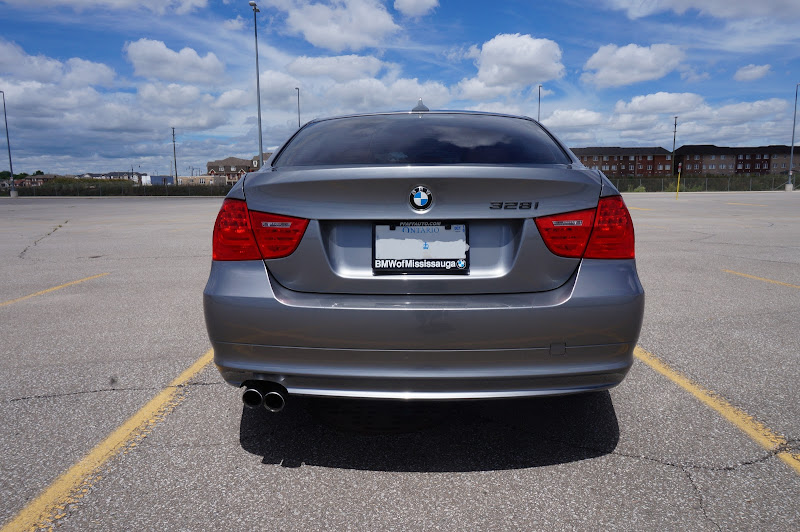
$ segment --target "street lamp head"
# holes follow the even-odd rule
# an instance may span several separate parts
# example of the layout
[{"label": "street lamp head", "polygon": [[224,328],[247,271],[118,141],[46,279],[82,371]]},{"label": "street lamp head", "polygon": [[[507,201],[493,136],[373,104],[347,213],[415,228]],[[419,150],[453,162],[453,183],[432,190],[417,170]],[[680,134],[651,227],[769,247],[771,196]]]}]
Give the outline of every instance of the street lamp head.
[{"label": "street lamp head", "polygon": [[257,4],[256,2],[251,0],[250,2],[249,0],[249,5],[256,8]]}]

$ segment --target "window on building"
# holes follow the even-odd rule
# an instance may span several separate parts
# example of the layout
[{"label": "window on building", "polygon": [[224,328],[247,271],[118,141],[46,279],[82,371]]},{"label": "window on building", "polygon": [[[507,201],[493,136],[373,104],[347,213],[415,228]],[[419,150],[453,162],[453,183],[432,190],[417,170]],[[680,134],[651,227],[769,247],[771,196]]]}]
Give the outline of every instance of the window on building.
[{"label": "window on building", "polygon": [[650,171],[652,170],[652,165],[647,165],[647,170]]},{"label": "window on building", "polygon": [[749,160],[750,158],[751,160],[751,156],[750,154],[746,154],[745,157],[745,159]]},{"label": "window on building", "polygon": [[628,160],[631,161],[635,161],[635,156],[632,155],[628,157]]},{"label": "window on building", "polygon": [[765,162],[763,166],[763,167],[765,170],[769,169],[769,164]]},{"label": "window on building", "polygon": [[697,170],[699,169],[699,164],[694,164],[694,169]]},{"label": "window on building", "polygon": [[639,164],[638,167],[639,170],[642,170],[643,169],[643,165]]},{"label": "window on building", "polygon": [[773,159],[777,159],[778,158],[778,154],[773,154],[772,157]]},{"label": "window on building", "polygon": [[709,169],[714,170],[716,169],[716,165],[714,164],[710,164],[709,167]]},{"label": "window on building", "polygon": [[694,160],[698,160],[700,159],[700,155],[694,155]]},{"label": "window on building", "polygon": [[715,160],[716,159],[716,155],[712,155],[710,156],[711,160]]},{"label": "window on building", "polygon": [[616,171],[617,169],[617,165],[612,165],[611,168],[612,171]]},{"label": "window on building", "polygon": [[222,172],[224,171],[224,166],[219,166],[219,171]]},{"label": "window on building", "polygon": [[761,169],[761,165],[760,163],[756,163],[755,165],[755,169],[759,170]]},{"label": "window on building", "polygon": [[666,155],[666,160],[669,161],[673,158],[672,157],[670,153],[669,155]]},{"label": "window on building", "polygon": [[653,160],[653,156],[652,155],[648,155],[647,158],[648,161],[652,161]]},{"label": "window on building", "polygon": [[769,159],[769,154],[764,154],[763,157],[763,159]]},{"label": "window on building", "polygon": [[724,154],[720,156],[720,159],[725,160],[726,158],[726,154],[725,156]]},{"label": "window on building", "polygon": [[598,161],[598,156],[594,155],[596,156],[593,156],[593,161]]},{"label": "window on building", "polygon": [[664,169],[663,165],[661,164],[659,164],[657,168],[660,171]]},{"label": "window on building", "polygon": [[604,171],[608,171],[609,169],[609,165],[602,165],[602,170]]},{"label": "window on building", "polygon": [[750,169],[750,164],[745,164],[745,169],[748,170]]},{"label": "window on building", "polygon": [[634,165],[629,165],[629,170],[632,171],[634,170]]},{"label": "window on building", "polygon": [[743,165],[740,163],[737,164],[737,169],[740,170],[743,168]]},{"label": "window on building", "polygon": [[609,161],[609,156],[603,156],[603,161]]},{"label": "window on building", "polygon": [[259,167],[258,166],[258,160],[256,159],[254,159],[252,163],[252,166],[255,168]]},{"label": "window on building", "polygon": [[743,159],[743,155],[741,154],[739,154],[738,157],[739,160],[742,160]]},{"label": "window on building", "polygon": [[182,183],[182,178],[178,178],[178,184],[181,185]]},{"label": "window on building", "polygon": [[781,168],[786,168],[786,163],[782,163],[781,166]]},{"label": "window on building", "polygon": [[199,179],[200,184],[206,184],[206,182],[205,178],[200,178],[200,181]]},{"label": "window on building", "polygon": [[231,168],[231,171],[235,171],[236,169],[236,167],[234,166],[229,167]]},{"label": "window on building", "polygon": [[718,167],[722,170],[726,169],[726,164],[722,164]]}]

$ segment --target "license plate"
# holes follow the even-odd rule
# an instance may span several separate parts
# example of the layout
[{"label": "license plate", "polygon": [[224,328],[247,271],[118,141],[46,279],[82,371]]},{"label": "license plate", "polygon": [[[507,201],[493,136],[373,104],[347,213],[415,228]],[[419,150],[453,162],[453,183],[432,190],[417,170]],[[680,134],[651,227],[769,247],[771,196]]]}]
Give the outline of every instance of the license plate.
[{"label": "license plate", "polygon": [[431,273],[466,274],[469,270],[469,261],[468,228],[466,223],[460,222],[428,221],[407,221],[403,222],[379,223],[374,224],[373,269],[374,273],[399,274],[410,273],[421,274]]}]

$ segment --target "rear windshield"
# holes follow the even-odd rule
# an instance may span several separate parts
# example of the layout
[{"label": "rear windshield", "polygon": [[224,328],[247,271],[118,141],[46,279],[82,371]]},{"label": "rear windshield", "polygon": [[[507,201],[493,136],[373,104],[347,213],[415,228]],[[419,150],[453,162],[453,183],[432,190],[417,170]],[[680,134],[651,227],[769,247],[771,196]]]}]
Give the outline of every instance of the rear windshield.
[{"label": "rear windshield", "polygon": [[489,115],[414,113],[410,114],[364,116],[328,120],[308,125],[291,140],[274,162],[274,166],[450,164],[570,164],[571,160],[549,135],[534,121],[518,118]]}]

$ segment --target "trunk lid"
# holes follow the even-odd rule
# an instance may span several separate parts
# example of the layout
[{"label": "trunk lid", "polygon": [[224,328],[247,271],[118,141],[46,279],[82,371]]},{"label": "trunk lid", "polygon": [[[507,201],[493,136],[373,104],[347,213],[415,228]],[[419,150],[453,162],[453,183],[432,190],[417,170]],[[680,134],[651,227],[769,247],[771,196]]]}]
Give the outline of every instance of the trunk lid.
[{"label": "trunk lid", "polygon": [[[600,176],[595,172],[566,165],[411,165],[389,166],[283,167],[247,175],[244,188],[248,209],[308,219],[310,223],[297,250],[288,257],[265,261],[271,277],[286,288],[303,292],[365,294],[464,294],[536,292],[554,289],[566,282],[574,273],[581,260],[555,256],[547,249],[533,220],[537,217],[597,207],[601,187]],[[403,222],[436,222],[465,224],[469,248],[467,270],[442,273],[406,274],[377,274],[374,270],[375,225]],[[421,212],[412,206],[411,193],[418,186],[424,186],[432,196],[430,208]]]}]

